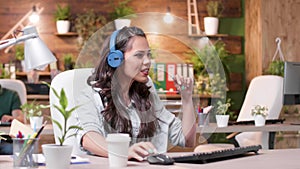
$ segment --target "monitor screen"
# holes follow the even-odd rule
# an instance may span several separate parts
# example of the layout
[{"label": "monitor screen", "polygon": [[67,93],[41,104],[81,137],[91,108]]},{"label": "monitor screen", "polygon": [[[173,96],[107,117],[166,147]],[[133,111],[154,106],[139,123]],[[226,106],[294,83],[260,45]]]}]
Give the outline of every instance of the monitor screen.
[{"label": "monitor screen", "polygon": [[285,62],[284,71],[284,75],[283,94],[283,104],[286,105],[293,105],[300,104],[300,62]]}]

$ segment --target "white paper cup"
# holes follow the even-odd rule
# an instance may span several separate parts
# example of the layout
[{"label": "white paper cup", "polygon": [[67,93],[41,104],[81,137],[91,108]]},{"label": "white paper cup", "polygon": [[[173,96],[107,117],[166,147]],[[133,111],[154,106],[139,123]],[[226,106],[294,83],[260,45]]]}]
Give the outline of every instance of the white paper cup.
[{"label": "white paper cup", "polygon": [[109,166],[112,167],[127,167],[128,155],[129,144],[131,139],[128,134],[115,133],[113,134],[108,134],[106,140],[108,144],[108,148]]}]

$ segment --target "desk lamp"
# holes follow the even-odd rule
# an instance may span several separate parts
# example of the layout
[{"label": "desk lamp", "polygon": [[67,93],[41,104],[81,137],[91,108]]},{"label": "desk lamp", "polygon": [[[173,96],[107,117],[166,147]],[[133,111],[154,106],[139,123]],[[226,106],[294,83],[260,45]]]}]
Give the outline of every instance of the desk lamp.
[{"label": "desk lamp", "polygon": [[53,54],[39,37],[35,26],[28,26],[23,29],[23,35],[20,37],[13,38],[2,41],[0,41],[0,50],[9,46],[17,44],[24,41],[25,45],[24,44],[25,56],[25,66],[26,70],[30,70],[35,69],[40,70],[44,70],[47,65],[57,60]]}]

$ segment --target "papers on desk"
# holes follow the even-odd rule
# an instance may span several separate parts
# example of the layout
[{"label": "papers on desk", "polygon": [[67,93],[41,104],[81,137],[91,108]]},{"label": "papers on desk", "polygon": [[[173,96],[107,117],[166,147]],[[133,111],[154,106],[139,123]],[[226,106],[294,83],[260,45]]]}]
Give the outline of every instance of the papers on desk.
[{"label": "papers on desk", "polygon": [[[90,163],[89,159],[87,158],[83,158],[77,155],[72,155],[71,162],[71,164],[86,164]],[[42,166],[45,165],[45,158],[43,154],[37,154],[38,164]]]}]

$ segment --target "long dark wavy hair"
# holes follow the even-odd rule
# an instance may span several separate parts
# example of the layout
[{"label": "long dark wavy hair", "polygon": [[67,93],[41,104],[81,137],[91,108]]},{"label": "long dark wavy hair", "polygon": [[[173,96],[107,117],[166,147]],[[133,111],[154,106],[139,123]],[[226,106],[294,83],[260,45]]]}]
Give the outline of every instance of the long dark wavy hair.
[{"label": "long dark wavy hair", "polygon": [[[100,53],[100,57],[99,62],[95,65],[95,70],[88,80],[88,83],[93,87],[103,89],[98,92],[103,100],[105,100],[106,105],[102,113],[105,121],[104,124],[105,129],[110,132],[116,132],[132,134],[132,125],[129,117],[125,110],[127,108],[120,108],[119,102],[115,98],[113,89],[116,89],[119,84],[112,84],[113,77],[117,69],[109,66],[107,62],[107,57],[110,51],[109,46],[110,36],[105,40]],[[157,125],[157,117],[156,119],[155,114],[151,109],[151,103],[149,98],[150,92],[150,87],[143,83],[138,82],[134,81],[130,87],[129,92],[129,97],[133,102],[139,116],[141,120],[139,131],[138,138],[147,138],[152,137],[155,133]],[[132,43],[128,43],[131,38],[138,36],[146,38],[145,34],[140,28],[134,27],[125,27],[118,31],[115,44],[115,49],[123,52],[123,53],[132,47]]]}]

